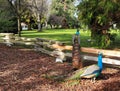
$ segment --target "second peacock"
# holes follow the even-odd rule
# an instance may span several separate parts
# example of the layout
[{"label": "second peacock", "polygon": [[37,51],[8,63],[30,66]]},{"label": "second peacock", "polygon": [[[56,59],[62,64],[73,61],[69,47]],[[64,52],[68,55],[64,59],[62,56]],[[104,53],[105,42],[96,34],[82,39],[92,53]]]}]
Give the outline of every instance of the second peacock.
[{"label": "second peacock", "polygon": [[102,57],[102,53],[99,53],[98,56],[98,63],[96,64],[91,65],[80,69],[74,72],[73,75],[66,79],[69,80],[73,80],[83,78],[90,78],[94,80],[100,75],[103,69]]}]

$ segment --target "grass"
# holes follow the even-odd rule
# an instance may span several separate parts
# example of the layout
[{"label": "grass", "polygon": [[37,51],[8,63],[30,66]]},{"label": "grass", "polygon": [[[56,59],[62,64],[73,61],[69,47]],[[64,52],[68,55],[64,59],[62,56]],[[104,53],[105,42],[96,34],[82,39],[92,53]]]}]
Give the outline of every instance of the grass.
[{"label": "grass", "polygon": [[[77,29],[47,29],[49,30],[44,30],[41,32],[37,32],[36,30],[28,31],[22,31],[22,35],[23,37],[34,38],[38,37],[48,39],[55,40],[67,43],[67,45],[71,45],[72,43],[72,36],[75,34],[76,30]],[[91,44],[91,43],[86,40],[90,39],[90,31],[88,31],[80,30],[80,36],[81,40],[80,38],[81,46],[88,47],[94,47],[98,48],[96,46],[92,45]],[[117,33],[116,41],[114,43],[111,47],[112,48],[117,48],[115,47],[120,48],[120,32],[119,32],[112,30],[111,32],[113,33]]]},{"label": "grass", "polygon": [[[43,38],[54,40],[55,40],[67,43],[69,45],[73,44],[72,43],[72,36],[75,34],[76,30],[74,29],[51,29],[47,30],[43,30],[42,32],[37,32],[36,30],[30,31],[22,31],[22,36],[25,37],[34,38],[38,37]],[[81,46],[89,46],[87,40],[88,39],[90,38],[90,33],[88,30],[87,32],[82,30],[80,31],[81,39]]]}]

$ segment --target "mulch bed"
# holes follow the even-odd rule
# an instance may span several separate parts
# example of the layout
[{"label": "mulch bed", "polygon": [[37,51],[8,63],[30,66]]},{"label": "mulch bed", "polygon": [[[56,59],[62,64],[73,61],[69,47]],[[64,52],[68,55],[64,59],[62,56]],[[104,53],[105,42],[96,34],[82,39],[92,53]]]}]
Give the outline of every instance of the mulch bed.
[{"label": "mulch bed", "polygon": [[66,62],[62,63],[57,63],[55,62],[55,58],[42,53],[39,53],[32,50],[15,47],[8,47],[4,45],[0,45],[0,91],[120,91],[120,69],[116,67],[109,66],[105,66],[103,71],[99,78],[97,78],[96,82],[92,83],[91,79],[80,79],[77,84],[71,85],[68,83],[74,83],[74,81],[72,82],[64,82],[59,78],[66,75],[67,75],[73,71],[71,63]]}]

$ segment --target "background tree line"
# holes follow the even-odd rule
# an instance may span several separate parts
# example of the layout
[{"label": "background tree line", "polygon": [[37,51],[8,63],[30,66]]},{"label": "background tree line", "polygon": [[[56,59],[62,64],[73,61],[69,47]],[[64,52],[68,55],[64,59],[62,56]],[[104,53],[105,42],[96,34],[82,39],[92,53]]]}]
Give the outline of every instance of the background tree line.
[{"label": "background tree line", "polygon": [[[47,27],[48,23],[51,27],[52,28],[73,28],[75,27],[76,17],[74,17],[75,9],[76,11],[74,3],[72,0],[5,0],[3,1],[1,0],[1,2],[0,4],[4,6],[1,6],[2,9],[1,10],[4,8],[3,12],[5,11],[9,14],[7,14],[10,18],[11,14],[17,19],[18,33],[20,37],[21,35],[21,22],[26,22],[30,31],[31,27],[36,28],[38,28],[38,31],[42,31],[44,25],[45,26]],[[7,9],[9,6],[9,10]],[[10,30],[9,28],[8,30]],[[9,19],[8,20],[9,22]]]},{"label": "background tree line", "polygon": [[[115,39],[115,34],[111,34],[110,31],[110,30],[115,23],[119,29],[120,23],[120,0],[4,0],[0,0],[0,32],[12,32],[16,33],[16,29],[20,37],[22,29],[21,26],[21,22],[23,22],[27,23],[29,31],[32,28],[36,28],[39,30],[37,31],[42,31],[43,27],[48,27],[49,24],[51,28],[74,28],[78,27],[82,28],[82,26],[87,27],[91,30],[91,39],[94,39],[95,41],[94,43],[97,45],[101,45],[102,48],[105,48],[109,46]],[[79,2],[77,6],[75,6],[75,2],[77,1]],[[76,14],[78,17],[75,16],[75,12]]]}]

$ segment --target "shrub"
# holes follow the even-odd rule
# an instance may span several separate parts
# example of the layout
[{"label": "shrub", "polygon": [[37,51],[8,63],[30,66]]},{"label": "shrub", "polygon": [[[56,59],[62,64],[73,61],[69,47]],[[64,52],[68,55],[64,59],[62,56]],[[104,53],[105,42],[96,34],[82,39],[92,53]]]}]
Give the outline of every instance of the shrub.
[{"label": "shrub", "polygon": [[1,10],[0,15],[0,32],[5,33],[17,33],[17,21],[15,17],[11,17],[8,12],[2,12]]}]

